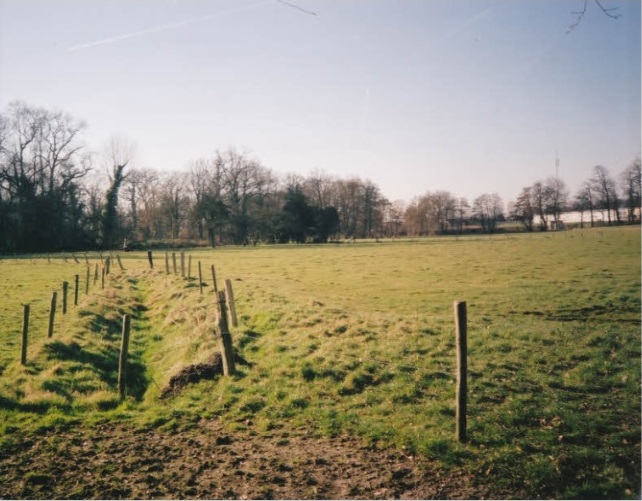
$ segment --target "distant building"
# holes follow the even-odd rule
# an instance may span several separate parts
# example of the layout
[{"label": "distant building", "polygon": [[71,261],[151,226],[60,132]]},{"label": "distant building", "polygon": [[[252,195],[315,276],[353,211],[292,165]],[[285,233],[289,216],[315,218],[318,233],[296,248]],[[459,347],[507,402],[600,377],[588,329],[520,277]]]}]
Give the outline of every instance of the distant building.
[{"label": "distant building", "polygon": [[[547,229],[553,231],[566,229],[569,227],[575,227],[583,225],[587,227],[591,225],[591,218],[590,211],[575,211],[563,212],[560,216],[558,225],[552,216],[547,217]],[[593,210],[593,224],[596,226],[602,226],[608,224],[608,215],[606,210]],[[626,209],[619,209],[620,220],[627,222],[627,214]],[[537,214],[533,221],[533,227],[538,228],[541,224],[541,219]],[[640,221],[640,209],[636,207],[635,212],[637,221]],[[611,221],[616,223],[617,217],[612,209],[611,214]]]}]

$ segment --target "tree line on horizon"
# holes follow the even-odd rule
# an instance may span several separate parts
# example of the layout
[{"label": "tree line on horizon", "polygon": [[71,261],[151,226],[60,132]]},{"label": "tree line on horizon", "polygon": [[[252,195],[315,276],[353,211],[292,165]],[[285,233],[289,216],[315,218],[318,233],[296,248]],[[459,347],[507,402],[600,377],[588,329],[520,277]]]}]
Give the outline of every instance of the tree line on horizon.
[{"label": "tree line on horizon", "polygon": [[99,158],[81,143],[85,124],[66,113],[35,107],[16,100],[0,116],[0,252],[43,252],[118,248],[126,242],[208,241],[209,245],[302,242],[326,242],[330,239],[376,238],[476,232],[494,233],[503,221],[517,221],[525,231],[545,230],[559,225],[562,212],[575,209],[588,215],[586,224],[594,225],[596,213],[606,213],[606,224],[638,223],[640,219],[641,181],[639,156],[621,172],[617,183],[605,166],[596,166],[579,191],[572,196],[563,180],[553,177],[524,187],[514,200],[506,204],[496,193],[483,193],[471,201],[443,190],[429,191],[407,202],[388,200],[374,182],[356,177],[341,179],[318,172],[307,176],[295,174],[280,176],[249,155],[230,149],[193,161],[188,171],[166,172],[133,166],[133,149],[127,141],[113,139]]}]

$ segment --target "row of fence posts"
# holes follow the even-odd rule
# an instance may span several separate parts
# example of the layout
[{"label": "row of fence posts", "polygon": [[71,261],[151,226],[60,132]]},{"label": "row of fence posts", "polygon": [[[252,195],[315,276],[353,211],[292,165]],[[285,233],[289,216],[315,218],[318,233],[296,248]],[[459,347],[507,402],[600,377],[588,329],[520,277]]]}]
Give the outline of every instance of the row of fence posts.
[{"label": "row of fence posts", "polygon": [[[26,366],[29,328],[30,308],[30,304],[23,304],[23,323],[21,345],[21,364]],[[58,292],[54,291],[51,298],[47,337],[52,338],[54,331],[55,319],[58,297]],[[62,303],[61,307],[63,315],[67,313],[68,307],[69,281],[63,281],[62,286]],[[102,269],[101,289],[105,289],[105,276],[110,273],[111,257],[104,258],[104,261],[101,253],[100,257],[103,264]],[[80,286],[80,274],[74,275],[74,306],[78,306]],[[89,290],[91,278],[91,267],[87,255],[85,254],[87,266],[85,285],[85,295],[89,294]],[[94,275],[94,287],[98,279],[98,263],[96,263]],[[125,270],[119,255],[118,254],[116,258],[121,270]],[[72,258],[78,263],[81,263],[73,253]],[[50,262],[50,255],[47,260]]]},{"label": "row of fence posts", "polygon": [[[225,291],[218,291],[215,268],[212,264],[211,269],[214,293],[217,298],[218,309],[217,314],[218,319],[217,324],[219,347],[222,357],[223,372],[224,376],[234,375],[236,371],[233,348],[233,343],[228,321],[227,314],[229,310],[232,326],[238,326],[232,283],[230,279],[225,279]],[[131,324],[130,317],[126,314],[123,318],[121,348],[119,356],[118,379],[118,393],[121,400],[125,398],[127,382],[127,361]],[[199,288],[201,295],[203,292],[202,264],[198,260],[199,280]],[[147,256],[150,268],[154,269],[153,251],[148,251]],[[191,263],[192,259],[191,254],[188,258],[188,266],[187,279],[191,278]],[[181,263],[182,277],[184,275],[185,254],[181,252]],[[166,273],[169,274],[169,255],[166,251],[165,256]],[[176,254],[172,252],[172,259],[174,266],[174,271],[176,274]]]},{"label": "row of fence posts", "polygon": [[[460,442],[465,442],[467,434],[467,309],[465,301],[454,301],[454,310],[456,345],[456,416],[455,437]],[[214,292],[217,296],[218,314],[217,328],[219,335],[219,347],[222,356],[224,376],[235,375],[235,366],[232,340],[227,317],[228,307],[233,327],[238,325],[231,279],[225,279],[225,291],[217,291],[215,267],[211,265]],[[125,397],[127,358],[131,323],[129,315],[124,315],[123,320],[121,348],[119,359],[118,376],[118,392],[121,399]],[[30,310],[30,306],[25,303],[23,313],[23,324],[21,354],[21,364],[26,365],[28,331]],[[48,337],[52,337],[57,298],[57,292],[53,292],[49,320]],[[68,282],[64,281],[63,286],[63,298],[62,313],[66,314],[67,308]],[[110,258],[107,258],[102,269],[102,288],[104,288],[105,274],[109,273]],[[75,275],[74,305],[78,305],[79,275]],[[200,260],[198,264],[200,293],[203,294],[202,268]],[[85,291],[89,292],[90,270],[88,265],[87,271]],[[148,259],[151,270],[153,268],[153,258],[152,251],[148,251]],[[169,254],[165,253],[166,271],[169,275]],[[184,277],[184,252],[181,252],[181,269]],[[172,252],[172,260],[176,274],[176,255]],[[94,276],[94,285],[98,276],[98,265],[96,264]],[[190,278],[191,264],[191,255],[189,255],[188,278]],[[121,270],[125,270],[118,255],[117,259]]]}]

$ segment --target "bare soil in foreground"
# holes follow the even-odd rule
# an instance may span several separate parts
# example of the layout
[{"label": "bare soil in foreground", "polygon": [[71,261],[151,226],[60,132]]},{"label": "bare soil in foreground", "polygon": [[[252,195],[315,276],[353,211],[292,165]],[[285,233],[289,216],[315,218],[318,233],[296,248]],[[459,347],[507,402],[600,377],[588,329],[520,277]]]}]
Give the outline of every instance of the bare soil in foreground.
[{"label": "bare soil in foreground", "polygon": [[30,498],[58,499],[81,498],[118,499],[123,498],[148,499],[152,498],[303,499],[342,499],[349,498],[372,499],[408,498],[413,499],[466,499],[511,497],[509,493],[493,491],[492,487],[476,485],[472,476],[459,472],[445,472],[427,461],[397,452],[366,447],[357,439],[348,437],[328,438],[311,437],[299,431],[253,432],[251,424],[246,430],[229,432],[219,420],[201,420],[195,427],[180,431],[132,430],[121,424],[102,424],[92,428],[81,426],[61,432],[49,432],[39,437],[17,440],[8,450],[0,451],[0,497],[19,499]]}]

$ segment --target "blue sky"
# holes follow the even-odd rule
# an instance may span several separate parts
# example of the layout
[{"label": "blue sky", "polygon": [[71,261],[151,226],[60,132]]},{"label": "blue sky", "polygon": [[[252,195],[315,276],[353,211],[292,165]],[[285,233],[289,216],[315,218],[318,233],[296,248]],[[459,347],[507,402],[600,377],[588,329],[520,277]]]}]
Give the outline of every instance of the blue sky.
[{"label": "blue sky", "polygon": [[580,25],[566,34],[583,0],[554,1],[326,0],[292,0],[301,10],[278,0],[121,1],[115,0],[0,0],[0,109],[16,98],[35,105],[64,110],[87,122],[85,137],[89,148],[99,153],[112,135],[125,136],[137,144],[136,165],[164,170],[186,170],[192,161],[229,147],[245,150],[277,173],[310,173],[316,170],[340,177],[358,176],[375,181],[389,199],[408,200],[429,190],[445,189],[471,200],[483,192],[498,192],[508,203],[524,186],[555,174],[555,156],[558,151],[561,176],[574,192],[598,163],[619,174],[640,152],[640,2],[602,0],[604,6],[617,8],[620,19],[606,18],[592,1]]}]

